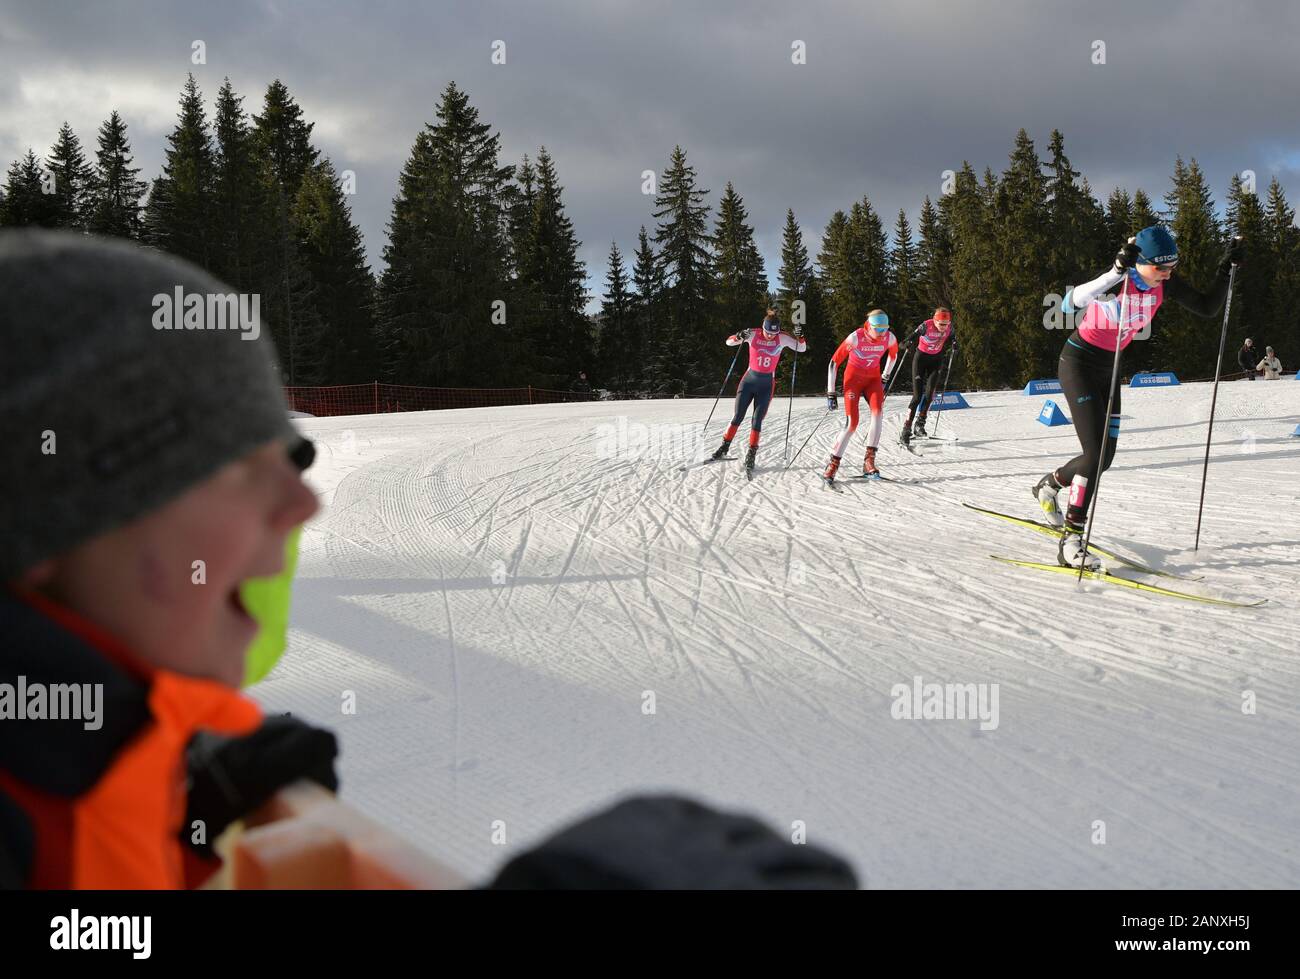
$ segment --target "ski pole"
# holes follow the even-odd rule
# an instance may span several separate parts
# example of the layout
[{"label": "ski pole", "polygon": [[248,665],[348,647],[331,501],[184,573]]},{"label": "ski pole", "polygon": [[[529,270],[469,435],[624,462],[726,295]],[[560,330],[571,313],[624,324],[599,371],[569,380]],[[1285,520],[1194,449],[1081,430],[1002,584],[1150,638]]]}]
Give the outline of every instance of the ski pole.
[{"label": "ski pole", "polygon": [[1103,431],[1097,470],[1092,484],[1088,488],[1089,498],[1083,545],[1083,557],[1081,557],[1077,582],[1082,583],[1095,511],[1100,480],[1105,462],[1105,457],[1111,422],[1111,415],[1118,381],[1122,342],[1122,332],[1127,319],[1128,289],[1128,274],[1126,269],[1121,290],[1119,319],[1117,324],[1115,341],[1116,347],[1106,412],[1103,423]]},{"label": "ski pole", "polygon": [[702,432],[706,430],[718,403],[733,371],[739,355],[741,345],[737,344],[736,352],[720,388],[718,395],[702,428]]},{"label": "ski pole", "polygon": [[785,443],[783,450],[783,458],[788,457],[788,451],[790,427],[793,405],[793,400],[795,389],[795,385],[797,374],[797,357],[798,351],[796,348],[793,355],[791,385],[788,410]]},{"label": "ski pole", "polygon": [[939,416],[936,420],[934,434],[937,435],[942,419],[942,398],[946,394],[951,371],[952,362],[955,356],[955,340],[950,352],[949,361],[946,370],[945,377],[942,389],[940,393],[941,403],[941,408]]},{"label": "ski pole", "polygon": [[891,376],[889,383],[885,391],[885,398],[887,399],[898,376],[901,372],[908,356],[911,351],[911,343],[909,342],[905,347],[902,355],[896,368]]},{"label": "ski pole", "polygon": [[1230,266],[1229,285],[1227,294],[1212,397],[1211,410],[1207,430],[1207,438],[1196,530],[1194,551],[1199,550],[1199,539],[1209,462],[1211,441],[1217,400],[1217,393],[1220,377],[1228,327],[1233,284],[1235,278],[1236,264]]},{"label": "ski pole", "polygon": [[785,467],[787,470],[792,467],[794,463],[803,450],[813,437],[825,418],[834,412],[828,409],[822,416],[798,451]]}]

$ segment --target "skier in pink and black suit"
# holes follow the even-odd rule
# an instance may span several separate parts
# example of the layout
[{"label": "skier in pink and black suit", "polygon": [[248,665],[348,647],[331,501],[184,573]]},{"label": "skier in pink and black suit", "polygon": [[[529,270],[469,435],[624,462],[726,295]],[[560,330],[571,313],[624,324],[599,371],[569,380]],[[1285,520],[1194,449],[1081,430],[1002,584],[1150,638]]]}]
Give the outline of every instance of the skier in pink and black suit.
[{"label": "skier in pink and black suit", "polygon": [[[928,434],[925,426],[930,406],[934,399],[939,381],[943,356],[950,348],[955,351],[957,345],[953,333],[951,311],[945,307],[938,307],[932,318],[919,325],[912,335],[917,344],[916,355],[913,361],[913,394],[901,434],[901,441],[909,444],[913,435],[924,436]],[[915,433],[912,427],[915,416]],[[917,417],[918,405],[921,411]]]},{"label": "skier in pink and black suit", "polygon": [[[1068,313],[1084,312],[1082,321],[1063,346],[1057,374],[1083,452],[1045,476],[1031,489],[1050,523],[1062,529],[1057,561],[1064,566],[1097,570],[1101,562],[1082,548],[1090,493],[1096,490],[1088,483],[1112,464],[1120,429],[1121,391],[1116,388],[1110,416],[1106,417],[1117,343],[1121,354],[1135,338],[1148,329],[1166,297],[1202,318],[1215,317],[1227,298],[1231,267],[1244,259],[1244,242],[1239,238],[1230,239],[1208,293],[1202,293],[1174,274],[1179,252],[1173,236],[1165,227],[1153,224],[1120,248],[1112,267],[1092,281],[1067,290],[1063,310]],[[1069,486],[1068,507],[1062,518],[1057,496]],[[1121,307],[1126,310],[1125,323],[1119,324]]]},{"label": "skier in pink and black suit", "polygon": [[779,318],[774,309],[768,309],[760,330],[746,329],[730,336],[725,341],[728,346],[735,346],[747,342],[749,346],[749,369],[738,384],[734,416],[724,434],[722,445],[713,453],[712,459],[720,459],[726,456],[739,425],[752,404],[753,410],[748,448],[744,464],[747,469],[753,469],[763,421],[769,408],[775,389],[775,373],[783,350],[788,348],[803,353],[808,347],[802,336],[802,327],[796,326],[795,336],[782,332]]}]

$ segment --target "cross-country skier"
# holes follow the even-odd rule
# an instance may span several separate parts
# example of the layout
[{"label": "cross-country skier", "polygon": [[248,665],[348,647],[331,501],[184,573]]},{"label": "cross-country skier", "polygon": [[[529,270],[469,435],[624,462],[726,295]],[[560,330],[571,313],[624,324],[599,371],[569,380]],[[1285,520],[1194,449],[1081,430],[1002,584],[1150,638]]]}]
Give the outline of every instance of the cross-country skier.
[{"label": "cross-country skier", "polygon": [[733,419],[724,434],[722,444],[712,455],[712,459],[720,459],[726,456],[739,425],[752,404],[753,408],[748,450],[744,462],[745,469],[752,472],[761,434],[762,423],[770,405],[775,390],[775,373],[783,350],[788,348],[802,353],[808,348],[802,336],[802,325],[796,325],[794,336],[782,332],[779,318],[774,309],[768,309],[760,330],[746,329],[730,336],[725,341],[728,346],[736,346],[747,341],[749,345],[749,368],[738,385]]},{"label": "cross-country skier", "polygon": [[[913,393],[906,420],[902,428],[901,441],[905,444],[910,443],[913,435],[924,436],[928,435],[925,425],[929,409],[940,381],[940,368],[946,352],[956,349],[957,343],[953,334],[951,311],[945,307],[938,307],[932,317],[917,327],[911,337],[916,343],[916,355],[913,360]],[[918,405],[921,410],[917,416]]]},{"label": "cross-country skier", "polygon": [[869,477],[879,477],[876,455],[883,419],[884,389],[882,381],[887,380],[898,358],[898,341],[889,328],[889,318],[883,310],[873,309],[862,327],[850,334],[838,347],[828,365],[827,401],[830,412],[837,409],[835,390],[839,364],[848,361],[844,379],[845,418],[842,429],[832,445],[831,456],[822,477],[831,482],[837,473],[841,458],[859,422],[859,399],[866,396],[872,414],[862,475]]},{"label": "cross-country skier", "polygon": [[[1165,298],[1172,299],[1199,317],[1215,317],[1226,299],[1231,266],[1242,262],[1245,247],[1239,238],[1231,240],[1220,262],[1214,284],[1208,294],[1201,293],[1181,279],[1171,277],[1179,259],[1172,234],[1161,225],[1149,226],[1120,248],[1112,268],[1090,282],[1066,291],[1063,310],[1068,313],[1084,311],[1079,327],[1067,338],[1059,360],[1059,378],[1083,452],[1044,477],[1031,489],[1051,524],[1065,528],[1058,549],[1058,562],[1064,566],[1096,570],[1101,564],[1096,557],[1083,551],[1083,539],[1088,505],[1089,481],[1096,475],[1104,436],[1106,448],[1103,470],[1110,467],[1116,448],[1121,410],[1120,390],[1115,391],[1109,419],[1105,418],[1117,339],[1121,353],[1141,331],[1147,330]],[[1062,519],[1056,495],[1066,486],[1070,487],[1067,511]],[[1127,306],[1127,320],[1117,328],[1122,302]],[[1106,295],[1118,285],[1121,293]]]}]

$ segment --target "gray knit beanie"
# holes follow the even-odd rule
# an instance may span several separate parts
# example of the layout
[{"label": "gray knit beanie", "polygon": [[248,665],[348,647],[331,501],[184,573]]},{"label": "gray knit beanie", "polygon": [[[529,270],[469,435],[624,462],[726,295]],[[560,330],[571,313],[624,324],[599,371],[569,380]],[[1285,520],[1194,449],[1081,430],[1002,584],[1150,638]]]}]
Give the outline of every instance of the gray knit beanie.
[{"label": "gray knit beanie", "polygon": [[[127,242],[74,233],[23,229],[0,231],[0,481],[0,582],[10,580],[34,564],[132,520],[177,497],[227,463],[276,438],[293,439],[268,330],[232,313],[241,298],[193,264]],[[252,299],[244,297],[244,311],[253,312]]]}]

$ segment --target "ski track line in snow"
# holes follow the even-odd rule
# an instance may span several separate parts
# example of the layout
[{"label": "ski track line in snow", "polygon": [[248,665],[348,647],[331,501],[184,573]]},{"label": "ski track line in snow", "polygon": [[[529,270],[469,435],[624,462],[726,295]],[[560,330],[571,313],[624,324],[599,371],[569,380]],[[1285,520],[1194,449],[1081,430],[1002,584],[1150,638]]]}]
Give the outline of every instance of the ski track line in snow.
[{"label": "ski track line in snow", "polygon": [[[749,483],[735,460],[680,473],[668,459],[596,458],[593,415],[574,418],[558,405],[403,421],[400,438],[366,439],[361,458],[331,454],[335,501],[304,535],[304,577],[425,579],[441,607],[420,615],[418,594],[365,597],[366,615],[393,608],[434,634],[611,693],[662,687],[678,720],[676,749],[710,772],[712,727],[752,740],[771,763],[720,766],[706,781],[723,793],[781,790],[821,819],[822,839],[849,848],[872,883],[1050,886],[1294,886],[1300,869],[1289,845],[1300,763],[1290,750],[1300,723],[1300,671],[1291,642],[1300,620],[1288,603],[1297,582],[1296,475],[1274,460],[1300,458],[1259,419],[1243,420],[1256,436],[1253,457],[1216,437],[1200,556],[1190,551],[1204,442],[1194,423],[1165,424],[1194,391],[1187,385],[1125,405],[1146,424],[1126,428],[1097,509],[1099,542],[1159,566],[1206,575],[1197,587],[1216,595],[1284,596],[1262,610],[1201,609],[1099,586],[1083,590],[989,565],[987,553],[1047,557],[1051,540],[961,509],[961,500],[1012,513],[1035,514],[1028,485],[1078,450],[1069,430],[1036,431],[1036,401],[1013,394],[974,396],[975,413],[958,412],[943,428],[964,442],[916,458],[890,446],[881,467],[920,482],[856,486],[847,495],[824,494],[812,471],[763,467]],[[962,724],[877,722],[891,685],[917,674],[928,680],[995,680],[1003,686],[1004,724],[977,737]],[[457,674],[445,688],[454,715],[448,788],[457,804],[475,809],[510,787],[508,743],[495,746],[496,763],[465,781],[459,764],[496,722],[479,712],[465,729]],[[696,402],[629,406],[651,422],[674,422]],[[1092,818],[1114,823],[1117,839],[1101,850],[1085,844]],[[442,653],[441,672],[425,669],[420,656],[393,659],[435,685],[449,667]],[[507,582],[494,588],[478,575],[499,553]],[[1241,690],[1258,690],[1261,718],[1241,717]],[[798,445],[818,418],[809,410],[791,424]],[[519,791],[544,785],[532,775],[512,780]],[[804,584],[788,584],[798,561]],[[457,854],[482,850],[457,840]]]}]

